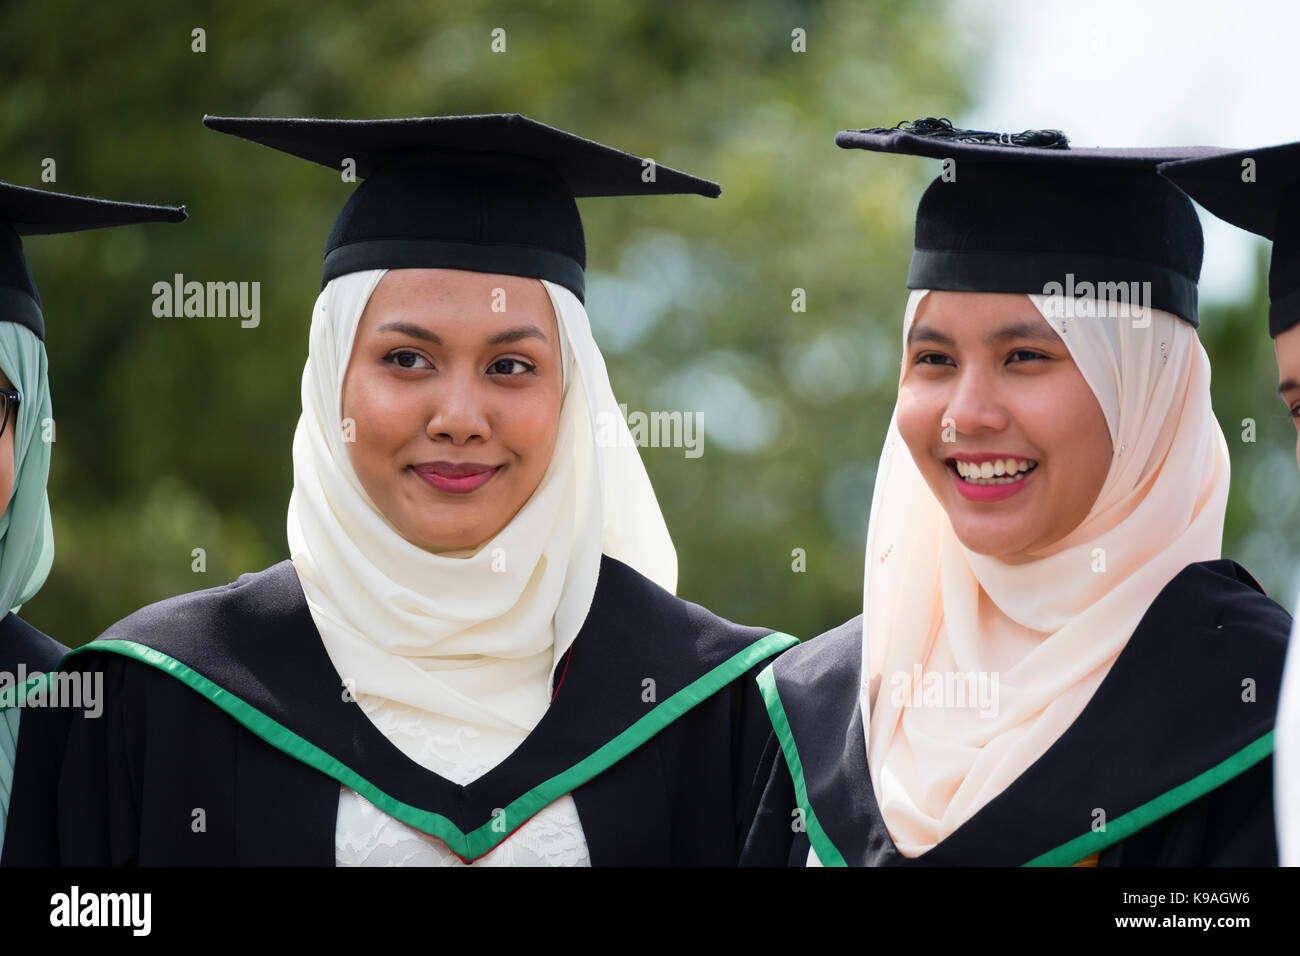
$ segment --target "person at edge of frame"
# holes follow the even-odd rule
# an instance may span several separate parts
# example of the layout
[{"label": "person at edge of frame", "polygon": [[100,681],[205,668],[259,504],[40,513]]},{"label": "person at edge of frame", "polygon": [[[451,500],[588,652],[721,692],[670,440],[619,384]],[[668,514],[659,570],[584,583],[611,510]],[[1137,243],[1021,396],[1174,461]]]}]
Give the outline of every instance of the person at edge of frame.
[{"label": "person at edge of frame", "polygon": [[55,667],[68,648],[19,617],[19,612],[44,585],[53,563],[54,543],[47,487],[51,458],[53,418],[45,340],[45,319],[40,296],[23,251],[22,236],[55,234],[149,222],[180,222],[186,218],[184,208],[110,201],[0,182],[0,509],[0,610],[0,740],[0,854],[4,846],[20,731],[27,708],[69,706],[86,702],[79,691],[65,701],[59,687],[49,688],[41,677]]},{"label": "person at edge of frame", "polygon": [[[1273,241],[1268,279],[1269,300],[1268,329],[1274,345],[1278,371],[1277,391],[1297,429],[1297,462],[1300,466],[1300,142],[1232,151],[1219,155],[1162,164],[1159,171],[1210,212],[1228,222]],[[1278,714],[1275,750],[1275,799],[1280,861],[1285,866],[1300,866],[1300,654],[1292,650],[1288,653]],[[1297,647],[1297,631],[1293,631],[1290,646]],[[1300,574],[1293,593],[1300,593]]]}]

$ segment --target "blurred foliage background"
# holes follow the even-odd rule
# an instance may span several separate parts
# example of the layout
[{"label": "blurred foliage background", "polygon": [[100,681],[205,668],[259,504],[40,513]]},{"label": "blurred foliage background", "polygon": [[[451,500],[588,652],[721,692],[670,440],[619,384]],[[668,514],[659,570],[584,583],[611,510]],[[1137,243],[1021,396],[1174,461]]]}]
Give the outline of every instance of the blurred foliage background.
[{"label": "blurred foliage background", "polygon": [[[895,394],[914,201],[936,171],[928,161],[843,152],[833,145],[835,131],[935,114],[961,120],[980,55],[978,39],[952,27],[941,2],[560,3],[465,2],[288,3],[239,0],[182,6],[157,0],[90,6],[61,1],[6,6],[0,44],[0,179],[122,200],[186,203],[190,221],[27,240],[26,251],[44,299],[57,432],[50,489],[57,538],[54,571],[23,617],[71,646],[86,642],[133,609],[176,593],[219,585],[287,557],[285,522],[301,374],[325,235],[352,187],[327,170],[202,128],[202,114],[353,117],[517,112],[723,183],[722,198],[582,199],[589,251],[589,312],[619,399],[631,409],[703,412],[704,456],[688,459],[679,447],[642,450],[680,555],[680,594],[733,619],[811,636],[860,611],[863,553],[874,470]],[[1215,403],[1234,455],[1233,494],[1225,553],[1242,558],[1270,590],[1289,587],[1299,495],[1291,423],[1276,396],[1261,265],[1252,298],[1205,314],[1203,337],[1215,361]],[[187,280],[261,282],[261,326],[244,330],[235,318],[154,318],[152,285],[181,273]],[[1255,444],[1241,443],[1241,419],[1260,423]],[[41,183],[41,161],[57,160],[57,183]],[[506,53],[491,52],[491,31],[506,29]],[[207,572],[192,571],[192,548],[206,549]],[[793,29],[806,30],[808,52],[792,52]],[[792,573],[793,549],[806,551],[806,572]],[[193,29],[206,31],[206,52],[191,51]],[[806,312],[791,311],[794,289],[806,290]]]}]

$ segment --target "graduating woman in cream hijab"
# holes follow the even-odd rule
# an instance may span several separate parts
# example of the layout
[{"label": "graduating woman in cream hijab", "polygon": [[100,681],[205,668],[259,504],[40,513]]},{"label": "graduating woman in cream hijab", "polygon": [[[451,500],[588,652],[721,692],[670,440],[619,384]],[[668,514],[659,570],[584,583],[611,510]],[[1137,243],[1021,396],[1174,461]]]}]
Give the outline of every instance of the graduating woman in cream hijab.
[{"label": "graduating woman in cream hijab", "polygon": [[1226,445],[1210,406],[1210,365],[1194,330],[1202,234],[1191,202],[1155,174],[1154,163],[1177,151],[1072,149],[1052,130],[990,144],[933,120],[907,130],[841,132],[840,146],[942,157],[953,162],[920,201],[897,403],[877,470],[866,552],[863,615],[781,657],[759,676],[774,730],[769,742],[770,778],[746,852],[746,862],[799,865],[1195,865],[1276,863],[1271,804],[1272,731],[1289,619],[1240,566],[1219,556],[1230,470]]},{"label": "graduating woman in cream hijab", "polygon": [[[0,851],[2,855],[18,750],[19,730],[25,709],[63,704],[47,692],[38,677],[55,666],[67,648],[22,620],[17,613],[40,590],[50,570],[54,551],[50,509],[46,490],[51,456],[52,414],[43,316],[38,292],[22,251],[22,235],[69,232],[139,222],[184,220],[184,209],[107,201],[0,183],[0,508],[0,697]],[[23,758],[37,768],[43,755],[34,750]]]},{"label": "graduating woman in cream hijab", "polygon": [[675,597],[676,556],[651,486],[618,408],[583,307],[585,248],[574,196],[688,192],[717,195],[716,186],[515,115],[380,121],[207,119],[208,125],[340,169],[351,161],[362,178],[329,237],[321,293],[313,308],[287,524],[290,559],[225,587],[163,601],[126,618],[73,658],[71,666],[104,671],[111,691],[103,721],[71,720],[58,787],[59,816],[34,827],[23,860],[97,864],[538,865],[735,863],[748,825],[767,720],[750,671],[795,639],[730,623]]}]

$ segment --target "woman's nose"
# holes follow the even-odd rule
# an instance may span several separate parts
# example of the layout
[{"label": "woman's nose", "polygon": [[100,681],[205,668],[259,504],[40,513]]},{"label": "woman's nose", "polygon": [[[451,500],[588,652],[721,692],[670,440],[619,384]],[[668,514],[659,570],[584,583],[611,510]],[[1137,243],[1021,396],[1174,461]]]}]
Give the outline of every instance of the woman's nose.
[{"label": "woman's nose", "polygon": [[957,432],[964,434],[972,434],[984,431],[1001,431],[1009,425],[1009,417],[994,376],[983,371],[968,366],[960,371],[953,384],[945,412],[945,421],[950,421]]},{"label": "woman's nose", "polygon": [[431,396],[431,406],[426,427],[427,434],[435,440],[449,441],[458,445],[473,441],[487,441],[492,434],[484,398],[473,383],[452,380],[447,382]]}]

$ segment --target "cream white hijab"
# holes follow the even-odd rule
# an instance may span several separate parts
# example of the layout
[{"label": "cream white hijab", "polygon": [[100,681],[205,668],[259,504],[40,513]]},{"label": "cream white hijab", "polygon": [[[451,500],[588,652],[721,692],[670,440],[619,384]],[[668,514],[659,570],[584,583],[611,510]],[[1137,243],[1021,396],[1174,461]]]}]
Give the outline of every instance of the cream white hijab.
[{"label": "cream white hijab", "polygon": [[627,564],[666,589],[675,590],[677,557],[646,473],[614,396],[583,305],[568,289],[543,280],[557,317],[565,375],[558,436],[550,465],[535,492],[500,533],[471,552],[431,553],[402,538],[365,493],[349,461],[341,413],[342,384],[360,317],[386,269],[347,274],[329,282],[317,300],[311,322],[309,355],[302,378],[302,411],[293,442],[294,484],[286,522],[291,557],[327,652],[351,692],[419,709],[434,732],[455,736],[488,768],[503,760],[533,728],[549,705],[552,668],[573,642],[591,606],[602,552]]},{"label": "cream white hijab", "polygon": [[[918,856],[944,839],[1037,760],[1079,715],[1160,590],[1189,563],[1219,558],[1229,479],[1227,445],[1210,406],[1210,365],[1193,327],[1170,314],[1151,309],[1146,329],[1098,303],[1099,318],[1062,317],[1045,296],[1028,296],[1065,343],[1105,414],[1113,446],[1112,462],[1098,499],[1080,526],[1046,552],[1020,565],[973,553],[961,544],[899,435],[895,416],[891,422],[877,472],[866,551],[862,707],[871,780],[888,830],[904,856]],[[924,673],[997,675],[996,712],[981,717],[981,707],[928,707],[915,695],[890,693],[919,663]],[[912,292],[904,318],[904,343],[924,294]]]}]

